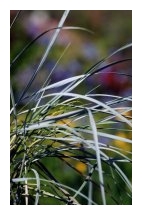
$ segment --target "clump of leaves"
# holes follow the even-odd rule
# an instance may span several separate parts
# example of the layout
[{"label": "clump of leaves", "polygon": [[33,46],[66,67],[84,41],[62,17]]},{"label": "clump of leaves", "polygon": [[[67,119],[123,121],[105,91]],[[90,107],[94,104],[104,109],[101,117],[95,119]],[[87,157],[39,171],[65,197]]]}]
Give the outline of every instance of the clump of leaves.
[{"label": "clump of leaves", "polygon": [[[65,11],[60,21],[58,26],[54,31],[53,36],[37,68],[29,82],[16,103],[11,82],[11,99],[12,103],[11,114],[11,140],[10,144],[11,174],[11,204],[19,205],[24,204],[33,204],[38,205],[47,204],[65,204],[69,205],[84,204],[131,204],[131,109],[131,96],[122,97],[115,95],[93,93],[94,89],[99,86],[94,86],[90,92],[83,94],[75,90],[86,80],[90,77],[103,73],[105,69],[132,59],[124,59],[117,61],[103,64],[114,55],[131,47],[131,44],[127,44],[92,66],[83,74],[74,76],[52,84],[48,82],[51,73],[41,88],[32,94],[28,94],[28,90],[40,70],[60,31],[64,29],[63,25],[69,11]],[[20,58],[24,52],[29,50],[36,40],[42,36],[44,32],[27,45],[12,61],[11,68]],[[19,108],[21,102],[27,100],[25,107]],[[12,26],[19,15],[18,13],[11,26]],[[86,29],[77,27],[75,29],[84,30]],[[70,26],[65,28],[71,29]]]}]

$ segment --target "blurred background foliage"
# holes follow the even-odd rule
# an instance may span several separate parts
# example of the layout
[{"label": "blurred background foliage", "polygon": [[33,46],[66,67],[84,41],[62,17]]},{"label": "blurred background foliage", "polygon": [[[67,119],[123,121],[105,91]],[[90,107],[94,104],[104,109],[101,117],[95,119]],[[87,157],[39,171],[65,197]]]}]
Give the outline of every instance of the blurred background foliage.
[{"label": "blurred background foliage", "polygon": [[[94,64],[115,50],[132,41],[132,11],[96,11],[71,11],[64,25],[65,26],[77,26],[86,28],[94,32],[94,34],[78,30],[63,30],[57,39],[41,71],[30,88],[30,92],[33,92],[41,87],[48,74],[52,69],[63,51],[68,44],[71,43],[69,48],[55,69],[50,81],[53,82],[75,75],[84,73],[88,69]],[[22,11],[20,15],[12,29],[10,38],[11,42],[11,61],[19,53],[24,46],[44,31],[57,27],[58,23],[63,11]],[[30,48],[12,67],[11,72],[11,78],[15,91],[16,98],[18,98],[21,92],[33,74],[34,69],[36,69],[43,53],[54,32],[53,30],[40,38]],[[130,78],[114,74],[106,73],[99,75],[96,79],[96,76],[91,76],[82,88],[83,91],[84,87],[89,91],[93,85],[102,84],[97,90],[97,92],[109,92],[116,95],[121,95],[129,93],[131,90],[131,82]],[[123,72],[131,74],[131,62],[125,62],[109,68],[113,72]],[[110,60],[118,60],[131,57],[131,50],[127,49],[114,57]],[[11,21],[17,12],[18,11],[11,11]]]},{"label": "blurred background foliage", "polygon": [[[116,11],[95,10],[85,11],[71,11],[66,21],[64,26],[75,26],[87,28],[95,33],[93,34],[78,30],[63,30],[59,35],[44,65],[31,86],[28,93],[30,94],[40,89],[50,71],[51,71],[64,50],[68,44],[71,44],[55,69],[49,81],[53,83],[75,75],[82,74],[88,70],[93,65],[106,56],[122,46],[132,41],[132,11],[120,10]],[[10,33],[10,54],[11,62],[24,47],[28,43],[44,31],[57,27],[59,21],[64,11],[46,11],[22,11],[12,28]],[[105,70],[109,70],[113,73],[103,73],[89,78],[79,87],[78,91],[82,93],[89,91],[96,86],[100,86],[96,88],[95,93],[106,93],[123,96],[126,95],[131,95],[132,85],[130,77],[116,74],[112,72],[119,72],[129,74],[131,74],[131,62],[125,62],[111,67]],[[26,86],[37,66],[54,32],[53,30],[40,38],[11,67],[11,81],[14,91],[15,100],[17,101],[23,90]],[[53,173],[54,177],[58,179],[62,184],[68,182],[68,185],[77,189],[84,180],[84,176],[88,170],[85,163],[77,161],[70,156],[69,158],[64,158],[64,162],[53,156],[42,159],[43,164],[48,165],[48,169]],[[123,199],[123,193],[118,189],[125,189],[125,186],[121,180],[115,176],[118,184],[114,189],[115,193],[111,194],[109,191],[107,194],[107,200],[108,204],[131,204],[130,199]],[[122,60],[120,59],[131,58],[131,49],[127,49],[109,59],[109,61]],[[40,199],[40,204],[61,204],[61,202],[53,198],[43,198]],[[123,137],[131,138],[131,132],[121,132],[116,128],[113,133]],[[95,178],[96,184],[92,184],[95,191],[95,198],[99,198],[96,192],[100,192],[98,188],[97,181],[98,176],[93,173],[92,177]],[[125,143],[118,141],[114,141],[116,146],[120,145],[127,150],[130,151],[130,144]],[[113,178],[106,174],[105,179],[108,183],[108,192],[112,182]],[[10,12],[10,19],[12,21],[18,11],[12,10]],[[126,171],[131,179],[131,165],[128,164]],[[115,202],[112,196],[120,196],[119,202]],[[19,105],[19,109],[25,105],[23,100]],[[83,204],[87,204],[86,200],[78,199]],[[107,167],[104,163],[103,167],[107,173]],[[87,187],[82,192],[87,193]],[[70,152],[64,152],[66,156]],[[69,163],[71,166],[65,164],[65,162]],[[102,116],[97,116],[98,120]],[[132,116],[130,112],[128,116]],[[35,153],[39,149],[35,149]]]}]

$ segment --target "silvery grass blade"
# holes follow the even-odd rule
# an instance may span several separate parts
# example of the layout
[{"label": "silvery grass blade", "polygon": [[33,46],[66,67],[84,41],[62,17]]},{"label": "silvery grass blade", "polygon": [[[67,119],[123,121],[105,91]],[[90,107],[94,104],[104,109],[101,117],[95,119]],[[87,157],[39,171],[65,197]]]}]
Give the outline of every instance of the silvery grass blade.
[{"label": "silvery grass blade", "polygon": [[112,108],[104,103],[96,99],[88,97],[89,96],[80,95],[82,94],[70,93],[54,93],[46,95],[45,94],[44,98],[46,97],[50,97],[58,95],[60,96],[61,94],[62,98],[64,96],[72,97],[78,99],[83,99],[83,100],[91,102],[92,104],[96,104],[99,105],[99,106],[104,108],[110,112],[110,113],[119,118],[124,122],[130,126],[131,128],[132,126],[132,125],[130,121],[126,119],[123,115],[116,111]]},{"label": "silvery grass blade", "polygon": [[[130,59],[124,59],[126,60],[122,60],[114,62],[100,68],[96,69],[97,64],[93,65],[86,73],[87,74],[85,74],[81,77],[80,78],[78,81],[76,80],[70,84],[65,88],[61,91],[62,93],[67,92],[65,93],[70,92],[73,90],[78,86],[85,80],[92,75],[95,74],[101,73],[104,69],[111,67],[113,65],[114,65],[127,61],[132,60]],[[51,104],[53,104],[61,98],[61,96],[59,96],[55,97],[55,98],[51,100]],[[56,87],[56,82],[54,86]],[[38,91],[37,93],[39,93]]]},{"label": "silvery grass blade", "polygon": [[15,23],[21,12],[21,10],[19,10],[14,18],[11,23],[10,28],[11,29]]},{"label": "silvery grass blade", "polygon": [[[52,69],[48,76],[46,80],[41,88],[41,89],[45,88],[43,87],[49,84],[48,83],[50,77],[59,63],[62,58],[71,44],[70,42],[66,47],[62,54],[61,55]],[[34,109],[34,113],[36,111],[38,107],[45,92],[45,91],[46,90],[42,91],[41,95],[38,100]]]},{"label": "silvery grass blade", "polygon": [[[48,184],[49,185],[50,183],[59,186],[57,187],[61,187],[66,189],[75,193],[78,191],[76,190],[75,189],[71,187],[61,183],[57,183],[56,181],[52,180],[40,179],[40,181]],[[33,178],[29,177],[31,178],[25,177],[21,178],[14,178],[13,177],[12,182],[16,183],[21,182],[23,182],[27,180],[28,181],[32,180],[36,180],[36,178]],[[97,205],[97,203],[96,203],[87,197],[87,196],[80,192],[78,192],[78,196],[79,195],[88,201],[90,201],[92,204]],[[68,194],[69,196],[71,195],[69,194]]]},{"label": "silvery grass blade", "polygon": [[35,201],[35,205],[38,205],[39,200],[40,186],[40,178],[38,172],[34,169],[30,169],[34,172],[37,186],[36,191]]},{"label": "silvery grass blade", "polygon": [[12,69],[12,67],[27,50],[28,52],[28,50],[36,41],[47,33],[52,32],[50,31],[54,31],[58,29],[63,30],[78,30],[85,31],[92,34],[95,33],[91,31],[86,28],[81,27],[77,26],[79,27],[73,26],[69,26],[63,27],[63,26],[61,27],[56,27],[45,31],[39,35],[25,46],[16,56],[12,61],[10,66]]},{"label": "silvery grass blade", "polygon": [[106,199],[105,195],[104,182],[102,169],[102,165],[100,151],[98,139],[98,134],[96,124],[92,113],[88,108],[88,115],[90,122],[90,126],[92,130],[94,142],[96,155],[97,161],[98,170],[99,178],[100,185],[101,195],[103,205],[106,205]]},{"label": "silvery grass blade", "polygon": [[[25,88],[20,97],[17,103],[17,105],[18,105],[25,94],[33,82],[39,71],[43,65],[53,45],[61,29],[56,29],[56,30],[53,35],[53,36],[50,41],[46,49],[44,55],[43,53],[43,57],[41,59],[39,64],[32,77]],[[58,27],[62,27],[69,13],[69,10],[65,10],[63,14],[60,21],[59,22]]]},{"label": "silvery grass blade", "polygon": [[[65,93],[63,92],[71,92],[73,90],[87,78],[94,74],[97,74],[103,72],[103,70],[107,68],[112,66],[113,65],[124,62],[132,59],[124,59],[126,60],[122,60],[111,63],[98,69],[94,70],[96,66],[96,64],[92,67],[91,68],[87,73],[88,73],[87,75],[85,74],[81,76],[80,75],[77,79],[75,76],[75,80],[71,82],[68,86],[61,91],[61,92]],[[28,99],[26,98],[31,97],[32,100],[34,95],[35,96],[42,92],[47,90],[50,89],[58,88],[60,86],[57,81],[57,83],[55,83],[50,86],[50,85],[44,88],[43,88],[29,96],[24,97],[22,100],[24,99]],[[49,102],[52,104],[53,104],[61,98],[61,96],[58,96],[56,97]],[[64,81],[65,84],[66,80],[66,78]],[[90,74],[89,72],[90,70]],[[78,79],[80,80],[77,80]]]}]

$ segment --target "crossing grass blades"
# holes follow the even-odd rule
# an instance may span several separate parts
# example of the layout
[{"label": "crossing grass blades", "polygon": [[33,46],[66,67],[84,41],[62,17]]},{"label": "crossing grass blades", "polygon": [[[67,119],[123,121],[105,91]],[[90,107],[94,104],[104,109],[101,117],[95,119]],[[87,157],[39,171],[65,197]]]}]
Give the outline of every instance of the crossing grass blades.
[{"label": "crossing grass blades", "polygon": [[[29,95],[28,91],[48,56],[49,52],[52,52],[52,48],[59,33],[67,29],[72,30],[87,31],[90,35],[90,31],[81,27],[63,27],[65,21],[68,15],[69,11],[65,11],[62,16],[57,28],[47,30],[25,46],[11,62],[11,71],[14,65],[20,63],[24,53],[29,51],[36,41],[44,35],[51,31],[55,32],[54,33],[38,66],[29,82],[21,94],[18,101],[16,103],[11,82],[11,103],[12,104],[10,116],[11,123],[10,144],[10,165],[11,171],[10,176],[11,180],[10,185],[10,200],[12,205],[43,205],[54,204],[73,205],[86,204],[90,205],[123,204],[131,204],[131,194],[132,190],[131,179],[131,129],[132,125],[131,120],[131,96],[123,97],[115,95],[93,93],[93,89],[89,92],[83,93],[76,90],[86,80],[90,77],[103,73],[105,69],[132,59],[124,59],[114,62],[106,63],[108,59],[125,50],[131,48],[131,44],[126,44],[115,51],[95,64],[84,73],[50,84],[49,79],[54,70],[50,73],[41,89]],[[11,24],[12,31],[20,15],[20,10]],[[27,104],[21,108],[20,103],[26,100]],[[125,133],[125,136],[119,136],[120,133]],[[108,140],[108,144],[103,140]],[[119,134],[115,130],[119,130]]]}]

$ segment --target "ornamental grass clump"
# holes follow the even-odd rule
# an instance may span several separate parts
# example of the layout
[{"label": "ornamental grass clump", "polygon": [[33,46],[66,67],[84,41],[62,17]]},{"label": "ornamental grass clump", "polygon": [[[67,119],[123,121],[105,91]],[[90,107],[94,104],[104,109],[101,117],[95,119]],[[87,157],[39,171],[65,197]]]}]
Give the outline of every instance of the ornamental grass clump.
[{"label": "ornamental grass clump", "polygon": [[[58,81],[52,82],[52,75],[54,78],[54,71],[59,65],[69,47],[69,43],[65,48],[40,87],[31,92],[30,88],[39,74],[55,44],[58,36],[62,31],[79,31],[83,33],[93,35],[91,31],[82,27],[64,26],[65,21],[68,17],[69,11],[65,11],[62,16],[56,28],[46,30],[37,36],[22,49],[11,61],[11,72],[14,72],[14,66],[21,63],[25,53],[30,53],[30,49],[35,45],[38,40],[50,32],[53,33],[49,42],[30,78],[22,92],[18,93],[18,98],[15,98],[15,91],[11,80],[10,142],[10,200],[12,205],[83,205],[98,205],[115,204],[113,205],[131,204],[132,193],[131,174],[132,163],[131,161],[132,153],[131,128],[132,130],[131,113],[132,109],[131,105],[132,99],[131,95],[119,95],[111,94],[106,92],[102,93],[96,90],[101,86],[94,84],[89,91],[83,87],[88,79],[94,78],[109,72],[108,69],[121,64],[123,65],[132,60],[129,57],[113,61],[112,60],[116,55],[131,48],[131,44],[124,45],[114,51],[81,73],[64,78]],[[126,72],[124,67],[123,73],[117,71],[117,76],[126,77],[131,80],[131,75]],[[20,15],[19,11],[11,24],[11,30],[13,30]]]}]

